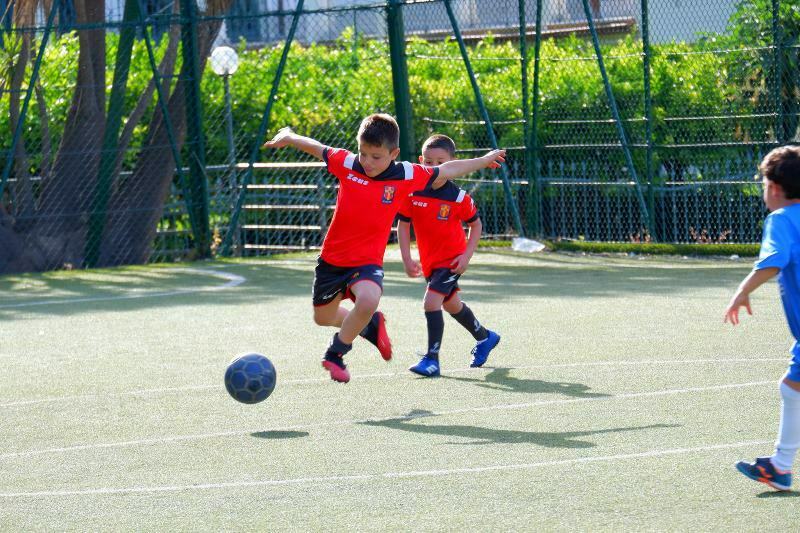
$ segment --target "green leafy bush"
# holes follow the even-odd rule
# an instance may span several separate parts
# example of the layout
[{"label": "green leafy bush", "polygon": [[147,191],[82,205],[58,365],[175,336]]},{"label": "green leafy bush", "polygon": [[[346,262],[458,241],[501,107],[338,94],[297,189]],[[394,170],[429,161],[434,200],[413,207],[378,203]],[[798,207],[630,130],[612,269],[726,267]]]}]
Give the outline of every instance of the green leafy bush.
[{"label": "green leafy bush", "polygon": [[[753,64],[742,63],[743,53],[717,53],[738,38],[757,39],[744,33],[749,18],[734,19],[727,36],[707,36],[695,43],[671,43],[653,46],[652,83],[656,168],[662,165],[679,177],[698,159],[697,149],[670,146],[710,143],[738,143],[756,139],[757,119],[696,119],[700,117],[740,116],[764,110],[760,99],[742,97],[741,84],[754,77],[766,58],[758,57]],[[272,113],[268,135],[284,124],[328,143],[354,147],[356,127],[363,116],[376,111],[393,112],[392,74],[387,43],[357,36],[347,29],[336,43],[293,45]],[[615,143],[619,142],[591,44],[586,38],[573,37],[545,40],[542,47],[540,143],[548,148],[540,154],[545,169],[550,161],[590,162],[595,178],[617,180],[624,161]],[[417,143],[435,129],[452,135],[461,149],[486,148],[489,142],[477,108],[456,41],[428,42],[413,38],[408,44],[409,80]],[[528,144],[523,137],[519,51],[517,43],[496,41],[489,37],[470,48],[472,63],[501,146],[518,148]],[[282,50],[282,44],[253,50],[239,44],[240,67],[230,81],[238,158],[245,159],[259,139],[255,139]],[[644,143],[644,101],[640,38],[633,33],[603,47],[605,61],[630,142]],[[48,109],[48,122],[56,146],[65,120],[74,86],[78,44],[74,34],[52,39],[40,71]],[[224,120],[224,95],[222,79],[206,68],[201,83],[208,164],[226,162],[228,146]],[[152,76],[142,40],[135,43],[125,107],[128,114]],[[33,105],[26,120],[25,141],[34,156],[41,147],[41,117]],[[707,163],[729,159],[737,149],[705,149],[701,158]],[[109,32],[106,82],[110,92],[117,35]],[[134,134],[133,147],[140,145],[147,132],[146,124],[156,107],[153,101]],[[643,149],[633,151],[638,172],[644,172]],[[10,132],[7,126],[0,129],[0,146],[10,145]],[[0,115],[8,117],[8,97],[0,99]],[[160,58],[167,45],[163,37],[157,50]],[[129,168],[136,154],[132,149],[125,161]],[[281,153],[274,158],[295,158],[296,154]],[[798,10],[791,8],[786,17],[796,17]],[[578,145],[598,145],[590,151]],[[520,160],[521,151],[510,155]]]}]

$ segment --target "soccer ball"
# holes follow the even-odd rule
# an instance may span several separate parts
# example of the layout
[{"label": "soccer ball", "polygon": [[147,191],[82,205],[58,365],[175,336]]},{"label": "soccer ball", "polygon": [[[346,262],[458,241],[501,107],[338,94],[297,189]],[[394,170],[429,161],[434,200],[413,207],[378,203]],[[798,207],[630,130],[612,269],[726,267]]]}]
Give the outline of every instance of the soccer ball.
[{"label": "soccer ball", "polygon": [[276,371],[272,363],[265,356],[255,353],[248,353],[235,358],[227,368],[224,379],[226,388],[230,395],[239,402],[250,404],[258,403],[264,400],[273,392],[276,382]]}]

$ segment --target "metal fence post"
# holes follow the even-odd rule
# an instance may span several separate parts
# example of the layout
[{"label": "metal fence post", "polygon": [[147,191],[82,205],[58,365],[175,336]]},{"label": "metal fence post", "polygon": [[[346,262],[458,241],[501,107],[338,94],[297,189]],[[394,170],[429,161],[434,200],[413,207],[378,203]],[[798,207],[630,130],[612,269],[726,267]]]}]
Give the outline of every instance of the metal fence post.
[{"label": "metal fence post", "polygon": [[645,116],[645,127],[646,147],[645,168],[647,183],[647,203],[649,211],[649,223],[652,240],[657,242],[659,238],[656,218],[653,164],[652,113],[651,74],[651,68],[650,64],[651,54],[649,31],[649,0],[642,0],[641,5],[642,26],[641,31],[642,35],[643,55],[644,96]]},{"label": "metal fence post", "polygon": [[185,85],[185,107],[187,126],[187,136],[186,143],[192,195],[191,202],[197,224],[194,228],[195,247],[199,257],[207,257],[210,253],[209,201],[207,178],[205,174],[205,146],[203,126],[202,105],[200,94],[200,79],[201,73],[198,54],[197,37],[198,14],[195,0],[181,0],[182,24],[181,32],[182,48],[182,57],[187,78]]},{"label": "metal fence post", "polygon": [[142,33],[147,50],[149,63],[154,79],[154,85],[157,95],[157,102],[161,112],[174,161],[179,182],[181,186],[191,227],[193,230],[198,227],[197,212],[193,207],[191,185],[184,172],[181,154],[170,116],[168,105],[169,96],[168,91],[164,91],[162,85],[163,79],[159,72],[145,17],[145,12],[141,0],[135,0],[138,5],[138,10]]},{"label": "metal fence post", "polygon": [[41,43],[28,85],[25,97],[14,132],[0,183],[0,199],[3,197],[6,185],[14,162],[17,145],[22,133],[23,125],[25,120],[31,97],[33,93],[50,33],[53,27],[54,18],[61,0],[54,0],[44,30]]},{"label": "metal fence post", "polygon": [[[599,69],[602,77],[605,90],[616,126],[617,131],[624,155],[632,178],[635,184],[643,220],[647,227],[650,223],[650,215],[644,198],[630,151],[630,147],[627,138],[621,119],[614,94],[606,71],[600,46],[599,39],[588,0],[583,0],[583,4],[597,59]],[[650,234],[652,234],[652,230],[648,227]]]},{"label": "metal fence post", "polygon": [[538,132],[540,108],[539,88],[542,34],[542,0],[536,0],[535,34],[534,53],[533,107],[531,119],[530,138],[526,152],[530,153],[531,169],[529,185],[529,199],[528,226],[533,236],[539,235],[541,230],[540,221],[540,159],[541,153],[539,147]]},{"label": "metal fence post", "polygon": [[787,138],[787,132],[785,131],[784,108],[782,97],[782,68],[783,58],[782,49],[783,41],[780,20],[780,0],[772,0],[772,27],[773,49],[774,76],[773,85],[773,93],[775,109],[775,139],[780,144],[784,144]]},{"label": "metal fence post", "polygon": [[239,190],[235,206],[230,220],[228,229],[220,249],[223,256],[229,255],[233,236],[236,231],[239,219],[246,195],[248,186],[252,178],[254,166],[262,141],[269,125],[272,107],[277,96],[278,89],[296,31],[300,16],[303,11],[304,0],[298,0],[293,16],[291,24],[284,46],[281,57],[274,76],[271,89],[261,121],[258,132],[254,140],[244,177],[238,184]]},{"label": "metal fence post", "polygon": [[405,49],[405,35],[402,11],[402,4],[400,0],[389,0],[387,8],[387,25],[390,54],[395,105],[395,111],[400,131],[400,150],[402,159],[412,161],[416,152],[415,147],[408,78],[407,59]]},{"label": "metal fence post", "polygon": [[[450,0],[443,0],[464,62],[480,113],[486,126],[487,132],[492,148],[497,149],[498,145],[492,122],[485,104],[473,70],[459,26],[454,14]],[[521,222],[517,203],[511,190],[507,167],[507,165],[502,165],[500,169],[506,195],[506,199],[511,210],[513,222],[516,230],[519,236],[523,238],[525,234]]]},{"label": "metal fence post", "polygon": [[[518,0],[518,12],[520,44],[521,92],[522,104],[523,126],[523,144],[530,138],[529,111],[528,65],[528,58],[526,32],[527,28],[526,15],[526,5],[525,0]],[[531,152],[527,148],[524,153],[524,174],[527,181],[531,183]],[[531,198],[529,194],[526,204],[526,211],[529,211],[531,207]],[[528,234],[533,234],[530,224],[527,224]]]}]

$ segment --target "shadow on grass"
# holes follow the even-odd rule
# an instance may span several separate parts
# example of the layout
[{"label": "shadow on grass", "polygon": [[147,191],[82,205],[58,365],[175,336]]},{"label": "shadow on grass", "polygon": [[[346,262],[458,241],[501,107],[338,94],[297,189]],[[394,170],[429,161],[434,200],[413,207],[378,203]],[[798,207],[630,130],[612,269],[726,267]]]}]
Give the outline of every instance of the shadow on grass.
[{"label": "shadow on grass", "polygon": [[309,296],[313,275],[313,264],[296,266],[270,265],[229,265],[209,262],[185,265],[195,270],[218,271],[245,277],[242,285],[216,290],[227,282],[211,273],[188,272],[179,268],[138,268],[96,271],[57,272],[0,277],[0,319],[26,318],[33,316],[67,316],[106,311],[131,311],[150,308],[193,307],[201,305],[237,305],[272,301],[290,297]]},{"label": "shadow on grass", "polygon": [[447,442],[451,444],[484,445],[489,444],[518,444],[523,443],[532,444],[548,448],[587,448],[596,447],[595,443],[578,438],[607,433],[614,433],[664,428],[673,428],[679,426],[672,424],[663,424],[582,431],[558,432],[540,432],[513,430],[507,430],[476,426],[419,424],[413,422],[417,419],[438,416],[428,411],[414,410],[406,416],[388,420],[360,422],[361,424],[422,434],[458,437],[467,441]]},{"label": "shadow on grass", "polygon": [[610,394],[590,392],[590,387],[580,383],[558,382],[552,382],[536,379],[517,378],[510,375],[511,368],[495,368],[482,379],[448,376],[442,376],[443,379],[472,383],[480,387],[503,392],[538,394],[559,394],[570,397],[579,398],[595,398],[610,397]]},{"label": "shadow on grass", "polygon": [[264,431],[260,432],[256,432],[249,434],[253,437],[264,439],[283,439],[300,438],[309,436],[309,432],[299,431]]},{"label": "shadow on grass", "polygon": [[796,491],[766,491],[757,495],[758,498],[793,498],[800,497],[800,492]]},{"label": "shadow on grass", "polygon": [[[247,278],[242,285],[219,291],[199,291],[195,289],[218,287],[225,282],[212,276],[168,267],[134,267],[114,269],[0,276],[0,319],[46,315],[65,316],[109,310],[116,311],[206,305],[235,305],[264,302],[290,297],[309,298],[316,260],[310,257],[285,261],[227,263],[211,261],[180,265],[194,269],[221,270]],[[497,264],[488,264],[493,256],[486,256],[471,266],[460,283],[472,302],[492,302],[523,298],[590,298],[625,294],[650,295],[654,294],[691,295],[699,289],[737,284],[743,274],[737,269],[695,265],[691,268],[652,265],[632,267],[616,264],[579,264],[564,262],[557,256],[534,260],[517,258],[509,265],[508,258],[497,258]],[[405,297],[415,300],[421,299],[425,283],[405,277],[400,262],[386,262],[385,293],[387,297]],[[158,292],[179,294],[153,295]]]}]

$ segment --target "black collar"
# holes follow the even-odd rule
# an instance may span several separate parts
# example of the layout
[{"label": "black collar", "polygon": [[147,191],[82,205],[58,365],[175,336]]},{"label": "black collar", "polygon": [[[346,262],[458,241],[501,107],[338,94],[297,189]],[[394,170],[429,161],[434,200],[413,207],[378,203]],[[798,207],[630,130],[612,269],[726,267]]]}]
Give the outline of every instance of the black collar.
[{"label": "black collar", "polygon": [[[378,175],[374,177],[367,176],[369,179],[377,181],[390,181],[405,180],[405,170],[403,164],[395,161],[392,161],[386,169]],[[365,176],[366,174],[356,155],[356,157],[353,163],[353,170]]]},{"label": "black collar", "polygon": [[413,193],[413,197],[420,197],[436,199],[444,201],[454,202],[457,200],[461,190],[456,184],[449,180],[447,183],[438,189],[433,189],[429,186],[422,190],[417,191]]}]

